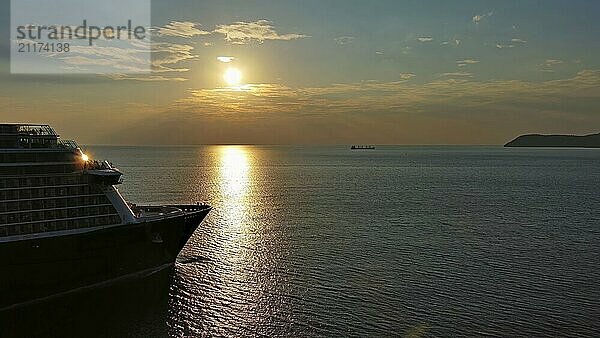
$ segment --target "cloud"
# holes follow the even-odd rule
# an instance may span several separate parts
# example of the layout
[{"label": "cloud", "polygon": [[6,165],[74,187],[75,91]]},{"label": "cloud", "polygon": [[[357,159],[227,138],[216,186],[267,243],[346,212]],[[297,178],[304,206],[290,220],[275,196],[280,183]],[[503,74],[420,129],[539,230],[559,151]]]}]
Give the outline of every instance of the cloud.
[{"label": "cloud", "polygon": [[417,38],[418,41],[423,42],[432,42],[434,39],[432,37],[428,36],[425,36]]},{"label": "cloud", "polygon": [[114,72],[135,73],[146,73],[150,72],[149,49],[138,48],[134,42],[130,42],[125,45],[120,47],[104,46],[81,46],[71,45],[69,53],[62,53],[47,54],[46,56],[54,59],[63,63],[61,68],[67,70],[74,70],[93,73],[110,73]]},{"label": "cloud", "polygon": [[[145,52],[141,45],[147,43],[137,41],[132,43],[131,48],[72,46],[71,51],[68,56],[62,57],[66,67],[76,67],[80,69],[85,69],[89,67],[101,66],[114,67],[113,74],[108,76],[109,79],[119,80],[160,81],[183,81],[187,80],[179,75],[169,75],[172,74],[178,74],[189,71],[189,68],[180,66],[182,62],[197,58],[192,52],[195,47],[188,45],[163,42],[156,42],[152,44],[151,70],[152,74],[148,72],[147,64],[148,60],[142,57]],[[124,75],[127,73],[141,73],[136,75]]]},{"label": "cloud", "polygon": [[440,44],[443,45],[451,45],[458,46],[463,42],[459,39],[455,39],[453,40],[448,41],[444,41]]},{"label": "cloud", "polygon": [[475,15],[472,19],[473,22],[477,24],[478,24],[483,20],[488,17],[490,17],[495,13],[491,11],[492,12],[484,13],[486,14]]},{"label": "cloud", "polygon": [[539,65],[538,64],[539,69],[538,69],[540,72],[553,73],[555,72],[554,67],[560,65],[564,63],[564,61],[556,59],[548,59],[543,63]]},{"label": "cloud", "polygon": [[220,62],[225,63],[229,63],[235,60],[236,59],[235,57],[227,56],[220,56],[216,58]]},{"label": "cloud", "polygon": [[181,82],[188,81],[188,78],[178,77],[168,77],[159,75],[139,76],[132,75],[126,74],[106,74],[107,77],[113,80],[125,81],[126,80],[131,81],[154,82],[160,81],[161,82]]},{"label": "cloud", "polygon": [[565,63],[561,60],[553,59],[549,59],[545,61],[545,66],[550,67],[557,65]]},{"label": "cloud", "polygon": [[351,36],[342,36],[334,39],[337,44],[341,45],[345,45],[353,43],[356,38]]},{"label": "cloud", "polygon": [[[546,130],[561,125],[565,131],[586,128],[600,119],[590,108],[600,104],[600,71],[583,71],[571,78],[547,81],[521,81],[517,80],[475,81],[468,77],[443,78],[424,84],[418,84],[411,81],[380,82],[373,81],[339,84],[323,87],[294,88],[275,84],[253,84],[237,90],[217,89],[191,89],[187,97],[174,103],[162,116],[173,120],[174,125],[181,126],[181,118],[192,130],[215,123],[224,132],[233,130],[231,136],[238,142],[348,142],[357,137],[365,138],[378,137],[382,142],[403,143],[462,143],[487,142],[499,144],[521,133]],[[209,140],[192,140],[183,143],[216,142]],[[229,139],[214,135],[217,139],[225,142]]]},{"label": "cloud", "polygon": [[400,79],[403,80],[409,80],[417,76],[415,75],[417,74],[411,73],[401,73],[400,75]]},{"label": "cloud", "polygon": [[459,67],[465,67],[465,66],[479,63],[480,61],[470,58],[470,59],[461,60],[456,62]]},{"label": "cloud", "polygon": [[[54,123],[66,125],[65,133],[76,132],[81,124],[103,126],[94,130],[106,130],[118,120],[119,128],[110,139],[100,133],[84,135],[84,142],[98,142],[109,139],[114,143],[130,144],[134,143],[159,144],[244,143],[352,143],[358,138],[367,143],[471,143],[500,144],[522,133],[535,132],[585,132],[600,124],[600,115],[593,109],[600,104],[600,70],[586,70],[564,79],[544,81],[505,80],[477,81],[470,78],[441,78],[424,84],[413,81],[380,82],[376,81],[336,84],[322,87],[290,87],[273,84],[252,84],[238,90],[196,88],[189,90],[184,98],[166,106],[152,102],[128,107],[118,102],[96,107],[86,104],[52,103],[52,98],[35,101],[15,98],[0,98],[0,115],[7,120],[15,120],[15,109],[22,120],[36,120],[44,116],[54,118]],[[54,111],[63,113],[47,115]]]},{"label": "cloud", "polygon": [[514,38],[508,43],[504,43],[504,42],[496,44],[496,48],[501,49],[511,49],[519,46],[523,46],[528,42],[526,41],[518,38]]},{"label": "cloud", "polygon": [[502,44],[496,44],[496,48],[499,49],[508,49],[516,47],[514,46],[516,45],[508,44],[510,45]]},{"label": "cloud", "polygon": [[230,24],[222,25],[218,25],[214,32],[225,35],[225,40],[234,44],[247,44],[253,42],[262,43],[269,40],[273,40],[288,41],[300,39],[309,37],[306,35],[295,33],[282,34],[278,33],[272,25],[270,21],[264,20],[259,20],[254,22],[244,22],[242,21]]},{"label": "cloud", "polygon": [[201,25],[196,23],[185,21],[184,22],[178,21],[173,21],[168,24],[162,27],[158,27],[156,30],[159,36],[169,36],[185,38],[190,38],[195,36],[204,35],[210,35],[212,32],[204,31],[200,29]]},{"label": "cloud", "polygon": [[472,77],[473,74],[472,73],[464,72],[452,72],[448,73],[445,73],[441,74],[441,77]]},{"label": "cloud", "polygon": [[153,67],[152,72],[186,72],[190,70],[187,68],[175,67],[179,63],[197,58],[198,56],[192,53],[194,47],[189,45],[164,42],[156,42],[152,44],[153,61],[152,64]]}]

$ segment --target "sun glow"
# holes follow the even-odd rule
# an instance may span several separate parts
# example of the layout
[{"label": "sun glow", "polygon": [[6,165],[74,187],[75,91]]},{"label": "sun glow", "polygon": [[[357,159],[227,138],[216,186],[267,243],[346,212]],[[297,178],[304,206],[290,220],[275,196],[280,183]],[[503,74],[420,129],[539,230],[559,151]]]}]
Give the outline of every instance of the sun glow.
[{"label": "sun glow", "polygon": [[235,68],[228,68],[223,75],[223,78],[227,85],[232,86],[238,86],[241,82],[242,78],[242,74],[241,71]]}]

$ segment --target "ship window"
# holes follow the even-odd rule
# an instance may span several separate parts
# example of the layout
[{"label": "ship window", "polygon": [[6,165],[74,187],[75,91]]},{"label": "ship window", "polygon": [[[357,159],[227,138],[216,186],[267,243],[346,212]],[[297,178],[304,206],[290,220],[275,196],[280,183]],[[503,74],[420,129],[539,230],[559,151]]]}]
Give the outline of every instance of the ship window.
[{"label": "ship window", "polygon": [[31,190],[27,189],[24,189],[20,191],[19,198],[22,199],[27,199],[31,198]]},{"label": "ship window", "polygon": [[21,225],[21,233],[24,234],[31,234],[33,231],[32,225],[30,224],[24,224],[26,225]]},{"label": "ship window", "polygon": [[26,200],[27,201],[20,201],[19,204],[19,210],[29,210],[30,208],[30,201]]},{"label": "ship window", "polygon": [[5,226],[7,227],[7,231],[9,236],[12,236],[20,234],[20,227],[15,225],[11,225],[13,226]]},{"label": "ship window", "polygon": [[20,222],[30,222],[31,220],[31,213],[24,213],[20,214]]},{"label": "ship window", "polygon": [[43,201],[39,200],[33,200],[32,203],[32,209],[36,210],[38,209],[42,209],[43,207]]},{"label": "ship window", "polygon": [[31,198],[38,198],[42,197],[42,190],[40,189],[32,189],[31,192]]},{"label": "ship window", "polygon": [[6,226],[0,226],[0,237],[6,237],[7,235],[7,231]]},{"label": "ship window", "polygon": [[55,208],[56,206],[56,200],[54,199],[47,199],[49,200],[45,200],[45,208]]},{"label": "ship window", "polygon": [[15,178],[10,178],[12,179],[7,179],[7,187],[10,188],[17,188],[18,186],[18,180]]},{"label": "ship window", "polygon": [[17,202],[10,202],[8,203],[7,204],[7,211],[18,211],[19,207],[19,203]]},{"label": "ship window", "polygon": [[64,221],[56,221],[56,230],[66,230],[67,226],[66,222]]},{"label": "ship window", "polygon": [[50,211],[45,211],[45,218],[48,219],[53,219],[57,216],[56,215],[54,210],[48,210]]},{"label": "ship window", "polygon": [[54,189],[50,188],[45,188],[44,191],[44,196],[47,197],[53,196],[54,192],[52,190]]},{"label": "ship window", "polygon": [[33,224],[33,232],[36,233],[44,232],[45,230],[43,229],[41,224],[37,223],[35,224]]},{"label": "ship window", "polygon": [[31,213],[32,221],[40,221],[45,219],[44,216],[44,212],[42,211],[38,211]]},{"label": "ship window", "polygon": [[8,199],[12,200],[17,199],[18,199],[18,191],[16,190],[9,190],[7,194]]}]

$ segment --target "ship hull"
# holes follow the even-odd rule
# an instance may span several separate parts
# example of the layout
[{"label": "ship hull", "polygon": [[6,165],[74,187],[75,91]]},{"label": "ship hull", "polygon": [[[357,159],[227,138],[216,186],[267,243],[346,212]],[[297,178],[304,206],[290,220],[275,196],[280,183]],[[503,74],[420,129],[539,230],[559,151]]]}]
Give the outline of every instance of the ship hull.
[{"label": "ship hull", "polygon": [[0,243],[0,311],[37,301],[86,288],[101,286],[116,280],[153,273],[173,264],[178,254],[209,212],[210,206],[174,216],[139,223],[116,226],[89,232],[43,238]]}]

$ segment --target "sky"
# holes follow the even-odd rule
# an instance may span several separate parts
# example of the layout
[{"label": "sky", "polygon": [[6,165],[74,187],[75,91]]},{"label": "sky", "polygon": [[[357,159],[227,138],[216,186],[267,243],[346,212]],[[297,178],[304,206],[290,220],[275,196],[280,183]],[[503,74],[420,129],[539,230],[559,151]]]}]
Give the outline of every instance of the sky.
[{"label": "sky", "polygon": [[[181,145],[202,144],[502,144],[523,133],[587,134],[600,131],[600,9],[600,1],[512,1],[399,0],[209,1],[188,0],[152,1],[152,74],[72,75],[32,75],[10,74],[10,0],[0,0],[0,119],[4,122],[49,123],[66,138],[74,138],[81,144]],[[85,56],[68,61],[72,67],[84,66]],[[223,78],[229,68],[242,79]],[[124,57],[117,54],[102,56],[107,59]]]}]

